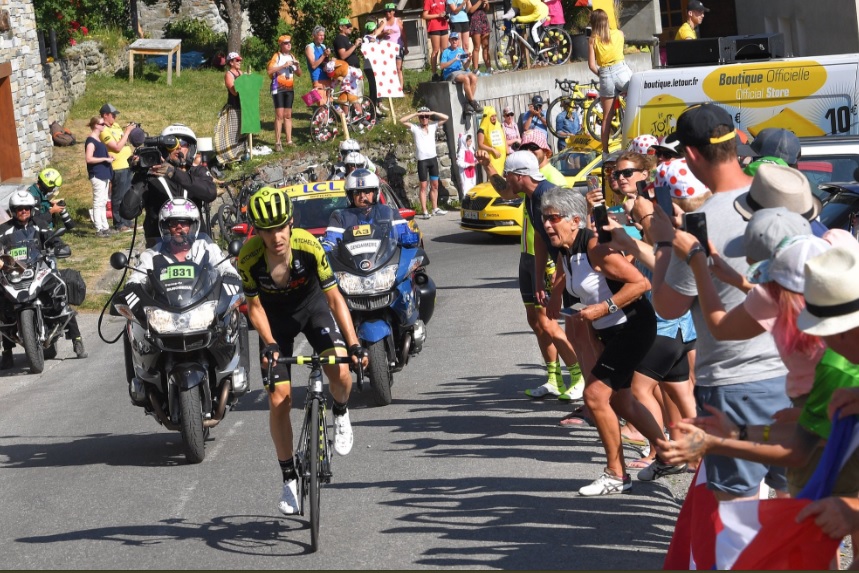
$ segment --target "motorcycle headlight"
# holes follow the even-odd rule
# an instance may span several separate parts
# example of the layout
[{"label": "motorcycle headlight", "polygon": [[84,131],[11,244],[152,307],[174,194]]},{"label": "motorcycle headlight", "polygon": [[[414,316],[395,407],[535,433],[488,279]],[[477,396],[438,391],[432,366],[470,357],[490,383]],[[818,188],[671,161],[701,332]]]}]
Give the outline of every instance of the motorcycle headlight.
[{"label": "motorcycle headlight", "polygon": [[391,289],[396,279],[398,264],[392,264],[368,276],[364,277],[357,276],[346,272],[340,271],[336,273],[337,278],[340,288],[347,294],[353,295],[360,294],[371,294],[379,292],[383,292]]},{"label": "motorcycle headlight", "polygon": [[183,313],[174,313],[155,307],[148,306],[144,308],[148,324],[153,331],[163,334],[168,334],[194,331],[207,330],[214,321],[216,302],[210,301]]}]

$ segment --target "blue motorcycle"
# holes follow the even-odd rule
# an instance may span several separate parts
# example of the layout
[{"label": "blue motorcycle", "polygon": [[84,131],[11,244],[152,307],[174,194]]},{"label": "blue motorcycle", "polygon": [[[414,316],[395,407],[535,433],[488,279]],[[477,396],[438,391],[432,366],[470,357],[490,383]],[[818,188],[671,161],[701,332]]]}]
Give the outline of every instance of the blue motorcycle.
[{"label": "blue motorcycle", "polygon": [[378,405],[389,405],[392,399],[393,373],[400,371],[408,362],[410,357],[420,353],[426,338],[426,325],[433,314],[436,292],[436,286],[423,268],[430,263],[427,255],[419,245],[420,239],[418,233],[408,232],[398,240],[392,236],[390,222],[380,221],[370,225],[359,225],[345,230],[343,237],[330,253],[329,258],[350,312],[361,345],[368,349],[369,357],[368,373],[370,377],[374,399]]}]

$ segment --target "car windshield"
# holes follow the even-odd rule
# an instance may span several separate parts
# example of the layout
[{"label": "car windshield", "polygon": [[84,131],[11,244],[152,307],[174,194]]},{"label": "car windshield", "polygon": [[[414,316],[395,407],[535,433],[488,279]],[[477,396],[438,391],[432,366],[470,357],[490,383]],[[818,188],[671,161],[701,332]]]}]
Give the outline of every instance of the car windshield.
[{"label": "car windshield", "polygon": [[854,173],[859,165],[859,155],[829,155],[799,160],[797,165],[798,169],[803,172],[810,182],[812,190],[819,198],[825,201],[828,195],[817,188],[820,183],[855,181]]},{"label": "car windshield", "polygon": [[295,225],[300,228],[307,229],[323,228],[327,227],[332,212],[339,209],[343,209],[348,207],[348,199],[344,196],[321,198],[311,198],[293,199],[293,203],[295,212]]},{"label": "car windshield", "polygon": [[565,177],[575,177],[582,174],[583,170],[594,161],[598,157],[597,152],[591,150],[585,151],[575,151],[575,150],[560,154],[551,159],[551,164],[562,173]]}]

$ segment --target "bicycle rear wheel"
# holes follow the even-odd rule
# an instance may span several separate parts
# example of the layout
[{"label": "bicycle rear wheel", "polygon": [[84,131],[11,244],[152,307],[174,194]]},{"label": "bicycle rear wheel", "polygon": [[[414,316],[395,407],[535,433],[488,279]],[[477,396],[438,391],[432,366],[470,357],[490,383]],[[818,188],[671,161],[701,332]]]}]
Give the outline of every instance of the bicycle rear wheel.
[{"label": "bicycle rear wheel", "polygon": [[495,51],[495,58],[496,68],[503,71],[512,71],[518,69],[521,64],[521,56],[519,43],[510,33],[501,33],[498,38]]},{"label": "bicycle rear wheel", "polygon": [[551,27],[549,28],[544,28],[539,41],[539,49],[540,53],[550,65],[559,65],[567,63],[570,58],[572,50],[572,45],[570,36],[568,32],[562,28],[558,27]]},{"label": "bicycle rear wheel", "polygon": [[337,125],[338,117],[328,106],[321,106],[315,110],[311,118],[311,122],[310,127],[312,140],[318,142],[325,142],[330,140],[337,135],[338,131]]},{"label": "bicycle rear wheel", "polygon": [[[603,109],[600,101],[594,101],[588,108],[586,112],[584,121],[587,131],[594,139],[599,140],[601,139],[603,116]],[[622,124],[624,106],[622,101],[621,105],[616,108],[615,115],[612,120],[609,140],[615,140],[620,136]]]},{"label": "bicycle rear wheel", "polygon": [[572,96],[568,95],[562,95],[551,101],[547,109],[546,120],[547,118],[547,126],[551,133],[557,138],[559,138],[556,126],[556,120],[559,115],[565,114],[571,109],[573,109],[573,113],[578,113],[576,104]]},{"label": "bicycle rear wheel", "polygon": [[320,417],[320,408],[318,399],[313,399],[310,408],[308,465],[309,490],[311,538],[311,550],[314,552],[318,551],[320,543],[320,533],[319,529],[320,521],[320,460],[324,446],[322,442],[326,439]]},{"label": "bicycle rear wheel", "polygon": [[356,103],[350,106],[350,122],[354,130],[361,134],[368,132],[374,127],[377,121],[376,110],[375,106],[368,96],[363,96],[357,101],[358,111],[355,107]]}]

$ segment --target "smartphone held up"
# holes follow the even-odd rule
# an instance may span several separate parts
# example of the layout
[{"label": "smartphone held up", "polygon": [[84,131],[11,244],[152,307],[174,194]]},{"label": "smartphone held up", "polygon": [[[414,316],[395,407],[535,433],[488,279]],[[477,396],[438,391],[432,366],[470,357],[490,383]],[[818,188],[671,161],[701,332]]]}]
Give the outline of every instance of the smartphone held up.
[{"label": "smartphone held up", "polygon": [[691,212],[684,215],[684,227],[686,231],[696,237],[703,249],[707,257],[711,255],[709,247],[706,217],[706,213],[696,212]]}]

